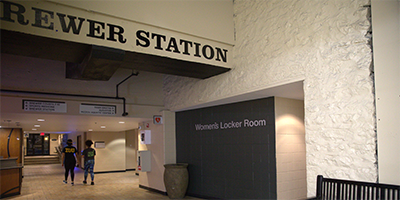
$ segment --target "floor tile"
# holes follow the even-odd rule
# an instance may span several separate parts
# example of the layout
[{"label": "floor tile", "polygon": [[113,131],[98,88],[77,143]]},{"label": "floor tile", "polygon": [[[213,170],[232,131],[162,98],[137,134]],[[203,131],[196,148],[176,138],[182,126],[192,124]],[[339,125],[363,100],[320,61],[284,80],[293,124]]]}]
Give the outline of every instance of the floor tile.
[{"label": "floor tile", "polygon": [[[38,199],[42,200],[87,199],[114,199],[118,200],[127,199],[169,199],[168,196],[146,190],[146,189],[139,188],[139,178],[134,171],[111,173],[105,173],[95,174],[95,185],[90,185],[90,174],[88,178],[88,184],[84,185],[83,182],[83,170],[75,167],[75,185],[71,186],[71,181],[69,176],[68,184],[64,184],[62,181],[64,178],[64,168],[58,164],[52,164],[50,165],[28,165],[23,168],[23,173],[24,177],[22,182],[21,195],[6,198],[4,199],[27,200],[34,200]],[[198,199],[191,197],[187,197],[184,199]]]}]

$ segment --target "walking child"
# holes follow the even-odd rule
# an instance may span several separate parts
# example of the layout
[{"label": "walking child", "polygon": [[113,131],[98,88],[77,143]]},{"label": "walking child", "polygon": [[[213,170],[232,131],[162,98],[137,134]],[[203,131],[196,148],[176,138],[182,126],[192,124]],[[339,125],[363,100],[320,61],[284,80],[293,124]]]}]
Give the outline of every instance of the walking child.
[{"label": "walking child", "polygon": [[93,170],[95,162],[94,156],[95,158],[96,153],[95,149],[91,148],[91,145],[94,143],[90,140],[85,141],[86,149],[82,151],[82,155],[84,156],[84,179],[83,183],[86,184],[87,182],[87,177],[89,172],[90,172],[91,180],[91,185],[94,185],[94,172]]}]

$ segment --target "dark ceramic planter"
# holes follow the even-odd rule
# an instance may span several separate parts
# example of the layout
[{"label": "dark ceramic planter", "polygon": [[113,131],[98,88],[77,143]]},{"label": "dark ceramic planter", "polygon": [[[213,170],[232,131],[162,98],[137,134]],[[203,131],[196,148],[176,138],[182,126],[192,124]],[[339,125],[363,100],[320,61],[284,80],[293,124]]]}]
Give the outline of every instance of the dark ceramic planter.
[{"label": "dark ceramic planter", "polygon": [[165,164],[164,167],[165,167],[164,174],[164,182],[168,196],[169,198],[173,199],[177,199],[184,198],[185,196],[188,185],[189,178],[188,171],[187,169],[188,165],[187,163],[179,163],[175,164]]}]

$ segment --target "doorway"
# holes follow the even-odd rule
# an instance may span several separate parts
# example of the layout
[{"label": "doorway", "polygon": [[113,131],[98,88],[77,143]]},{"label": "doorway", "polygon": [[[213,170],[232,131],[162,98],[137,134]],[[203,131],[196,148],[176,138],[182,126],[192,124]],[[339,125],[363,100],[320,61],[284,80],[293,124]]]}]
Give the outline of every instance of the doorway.
[{"label": "doorway", "polygon": [[50,141],[50,135],[48,134],[29,134],[29,137],[27,137],[27,156],[28,156],[49,155],[50,153],[49,148],[50,150],[50,144],[49,139]]}]

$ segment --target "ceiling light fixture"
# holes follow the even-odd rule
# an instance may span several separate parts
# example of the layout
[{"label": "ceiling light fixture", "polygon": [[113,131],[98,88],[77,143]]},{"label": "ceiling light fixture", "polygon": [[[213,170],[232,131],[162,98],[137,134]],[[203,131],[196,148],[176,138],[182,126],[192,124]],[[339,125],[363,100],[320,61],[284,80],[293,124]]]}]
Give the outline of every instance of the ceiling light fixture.
[{"label": "ceiling light fixture", "polygon": [[88,129],[88,131],[93,131],[93,129]]},{"label": "ceiling light fixture", "polygon": [[35,127],[39,127],[41,126],[37,124],[35,125],[33,126]]},{"label": "ceiling light fixture", "polygon": [[121,124],[122,124],[126,123],[123,121],[118,122]]},{"label": "ceiling light fixture", "polygon": [[105,129],[106,127],[107,126],[102,126],[99,128]]},{"label": "ceiling light fixture", "polygon": [[36,128],[32,128],[33,132],[34,131],[38,130]]},{"label": "ceiling light fixture", "polygon": [[42,122],[46,120],[44,119],[38,118],[37,120],[38,122]]}]

